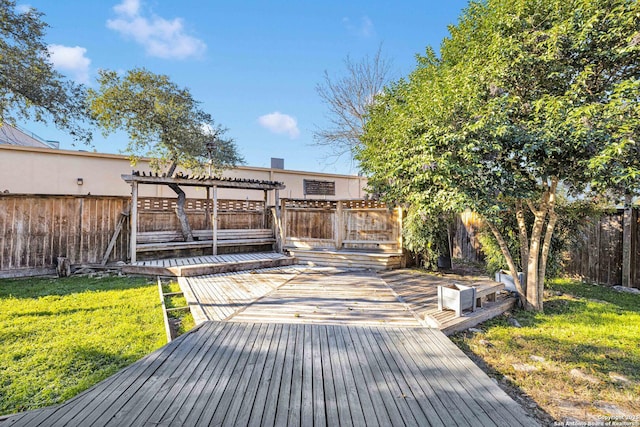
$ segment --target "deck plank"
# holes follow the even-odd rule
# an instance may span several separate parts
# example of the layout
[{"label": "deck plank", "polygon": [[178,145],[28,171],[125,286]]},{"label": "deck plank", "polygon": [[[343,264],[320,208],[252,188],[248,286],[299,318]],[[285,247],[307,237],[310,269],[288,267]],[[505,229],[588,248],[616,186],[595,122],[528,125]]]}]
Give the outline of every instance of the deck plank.
[{"label": "deck plank", "polygon": [[488,289],[495,289],[499,284],[486,277],[476,276],[462,276],[451,274],[438,276],[429,273],[413,270],[404,269],[378,272],[379,277],[383,279],[394,291],[400,299],[406,303],[411,311],[428,326],[438,328],[448,335],[461,330],[467,329],[510,310],[515,305],[515,298],[508,296],[501,296],[496,301],[483,303],[483,307],[471,312],[466,312],[458,318],[452,310],[439,311],[437,300],[437,286],[446,286],[454,282],[476,287],[483,293]]},{"label": "deck plank", "polygon": [[[432,360],[441,368],[435,372],[440,389],[447,398],[451,406],[455,406],[461,414],[467,425],[474,426],[480,425],[485,426],[497,425],[490,418],[486,417],[483,410],[471,399],[466,388],[461,385],[458,381],[453,381],[454,373],[449,364],[449,360],[453,357],[458,357],[459,355],[448,352],[442,352],[434,351],[434,355],[427,359],[418,343],[423,344],[425,339],[422,335],[414,334],[406,334],[400,330],[396,332],[401,336],[406,348],[421,361],[423,367],[427,361]],[[460,418],[455,421],[460,422]]]},{"label": "deck plank", "polygon": [[161,422],[165,425],[186,425],[187,418],[190,417],[197,419],[207,401],[203,396],[207,396],[216,384],[221,374],[234,354],[234,350],[237,344],[242,338],[243,330],[234,327],[233,325],[225,324],[225,331],[227,332],[221,344],[222,353],[216,352],[208,352],[209,359],[206,367],[200,376],[195,379],[196,381],[190,392],[183,403],[180,407],[168,412],[175,412],[172,419],[166,415]]},{"label": "deck plank", "polygon": [[417,426],[429,424],[427,420],[419,406],[412,407],[409,402],[413,402],[413,398],[409,392],[409,388],[399,374],[397,369],[393,370],[385,358],[380,348],[380,344],[371,340],[371,329],[359,330],[355,334],[352,329],[352,335],[356,336],[360,340],[364,352],[368,357],[385,403],[384,404],[391,419],[393,424],[397,424]]},{"label": "deck plank", "polygon": [[251,413],[247,425],[255,427],[261,425],[273,425],[275,418],[275,412],[278,394],[277,391],[280,384],[285,353],[288,334],[288,327],[281,325],[275,325],[275,331],[274,336],[277,337],[272,340],[269,354],[265,363],[265,368],[257,388],[255,397],[252,403]]},{"label": "deck plank", "polygon": [[364,333],[370,338],[370,343],[380,343],[380,351],[387,357],[393,360],[405,381],[415,401],[420,407],[421,412],[425,415],[429,425],[443,427],[447,425],[454,425],[455,423],[446,410],[441,404],[435,392],[428,383],[423,382],[416,376],[416,372],[406,361],[404,355],[397,351],[397,347],[389,344],[390,338],[383,335],[387,331],[383,332],[378,328],[371,328]]},{"label": "deck plank", "polygon": [[[452,357],[448,358],[454,378],[462,384],[475,402],[481,402],[485,412],[493,418],[497,418],[498,425],[514,425],[523,421],[516,418],[514,414],[517,414],[517,404],[503,391],[492,382],[468,357],[461,355],[461,350],[448,340],[438,339],[428,334],[425,339],[431,342],[435,348],[439,349],[440,351],[458,355],[458,357]],[[487,400],[486,396],[493,397]],[[469,379],[473,378],[473,382]]]},{"label": "deck plank", "polygon": [[423,386],[428,388],[432,391],[431,395],[431,399],[437,399],[439,410],[438,414],[447,419],[446,425],[472,426],[463,415],[462,408],[458,407],[458,403],[454,401],[453,393],[447,383],[447,377],[443,378],[441,367],[437,365],[438,361],[434,361],[430,364],[426,364],[427,360],[433,355],[438,355],[429,348],[429,355],[424,357],[419,353],[415,353],[413,346],[405,342],[403,337],[397,329],[392,330],[384,331],[392,340],[392,346],[396,347],[406,362],[412,365],[414,374],[418,380],[422,382]]},{"label": "deck plank", "polygon": [[293,425],[291,426],[301,425],[301,416],[303,380],[304,334],[304,329],[303,325],[298,325],[296,328],[295,345],[295,350],[292,350],[294,354],[292,368],[291,386],[289,400],[289,410],[287,418],[287,425]]},{"label": "deck plank", "polygon": [[328,337],[328,328],[318,329],[318,337],[319,355],[315,359],[320,366],[322,379],[322,394],[314,394],[314,401],[323,400],[322,404],[325,409],[325,417],[326,425],[334,426],[340,424],[339,414],[337,401],[336,384],[338,379],[334,378],[334,369]]},{"label": "deck plank", "polygon": [[190,360],[210,334],[200,333],[194,335],[192,340],[190,340],[189,345],[179,346],[176,352],[162,363],[150,378],[140,384],[133,394],[127,398],[114,402],[111,408],[100,417],[109,420],[106,426],[116,426],[133,425],[136,419],[144,409],[149,402],[159,395],[166,393],[175,383],[179,376],[173,376],[176,371],[180,372],[180,365],[183,360]]},{"label": "deck plank", "polygon": [[238,322],[263,322],[298,323],[332,323],[387,324],[395,326],[404,326],[419,327],[420,323],[406,305],[400,302],[386,283],[370,272],[360,271],[343,274],[324,274],[322,269],[309,268],[262,298],[258,299],[234,315],[229,319]]},{"label": "deck plank", "polygon": [[297,335],[298,329],[297,325],[287,325],[285,326],[288,330],[288,336],[286,344],[283,367],[278,396],[275,414],[275,421],[273,425],[279,425],[277,426],[287,425],[287,420],[288,416],[293,374],[294,356]]},{"label": "deck plank", "polygon": [[[178,379],[166,393],[158,392],[140,414],[137,418],[151,424],[160,424],[163,418],[172,418],[176,414],[169,411],[170,408],[179,408],[186,399],[195,383],[195,379],[199,377],[205,371],[210,356],[214,356],[221,348],[220,344],[226,336],[224,329],[224,324],[220,324],[208,334],[205,340],[197,350],[194,357],[179,361],[180,365],[172,374],[173,378],[178,374]],[[210,355],[212,348],[214,353]]]},{"label": "deck plank", "polygon": [[[212,425],[246,425],[247,421],[246,418],[242,421],[237,418],[242,415],[248,418],[250,414],[250,409],[255,398],[255,393],[257,385],[262,373],[270,342],[273,336],[274,328],[272,324],[262,324],[258,332],[257,338],[254,344],[250,355],[247,359],[247,364],[241,373],[239,379],[234,385],[235,390],[232,395],[229,391],[227,394],[229,402],[226,413],[218,418],[214,417],[212,421]],[[241,410],[244,403],[248,404],[249,408],[243,412]]]},{"label": "deck plank", "polygon": [[[352,341],[346,328],[339,328],[337,332],[338,341],[344,350],[346,358],[344,360],[346,371],[349,372],[349,377],[353,379],[351,386],[351,393],[356,396],[359,403],[363,418],[368,425],[377,426],[382,424],[377,416],[369,391],[368,384],[365,379],[360,365],[358,361],[358,356],[356,352]],[[356,400],[354,397],[353,402],[353,406],[350,405],[352,416],[355,408],[356,410]]]}]

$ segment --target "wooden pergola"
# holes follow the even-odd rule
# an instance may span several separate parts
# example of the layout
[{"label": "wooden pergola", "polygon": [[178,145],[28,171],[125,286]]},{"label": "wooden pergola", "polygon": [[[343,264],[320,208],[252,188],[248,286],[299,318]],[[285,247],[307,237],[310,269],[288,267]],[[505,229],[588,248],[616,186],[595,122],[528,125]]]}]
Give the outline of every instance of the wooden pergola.
[{"label": "wooden pergola", "polygon": [[268,191],[275,191],[275,207],[276,225],[280,230],[280,215],[279,190],[286,188],[282,182],[245,179],[202,176],[190,176],[179,173],[172,176],[136,171],[129,175],[121,175],[122,179],[132,186],[131,223],[130,238],[131,264],[136,263],[138,204],[138,188],[140,184],[147,185],[169,185],[173,184],[183,187],[203,187],[212,190],[212,222],[213,242],[212,246],[213,254],[217,255],[217,203],[218,199],[217,192],[218,188],[252,190],[259,190],[264,191],[265,208],[267,204]]}]

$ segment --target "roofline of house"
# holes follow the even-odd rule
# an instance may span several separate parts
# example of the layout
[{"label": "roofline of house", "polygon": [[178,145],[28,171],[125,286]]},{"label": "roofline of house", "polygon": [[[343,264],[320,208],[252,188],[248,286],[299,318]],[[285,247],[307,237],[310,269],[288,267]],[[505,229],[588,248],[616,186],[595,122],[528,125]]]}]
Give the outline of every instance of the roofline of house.
[{"label": "roofline of house", "polygon": [[[0,144],[0,150],[7,150],[20,151],[35,152],[56,155],[86,157],[92,157],[119,160],[129,160],[129,156],[118,154],[103,153],[84,151],[45,148],[35,147],[19,146],[4,144]],[[339,174],[298,170],[272,168],[252,166],[238,166],[232,169],[240,170],[274,172],[288,174],[303,174],[309,176],[347,178],[360,178],[365,179],[367,178],[356,175]],[[148,161],[151,159],[143,157],[139,160]]]}]

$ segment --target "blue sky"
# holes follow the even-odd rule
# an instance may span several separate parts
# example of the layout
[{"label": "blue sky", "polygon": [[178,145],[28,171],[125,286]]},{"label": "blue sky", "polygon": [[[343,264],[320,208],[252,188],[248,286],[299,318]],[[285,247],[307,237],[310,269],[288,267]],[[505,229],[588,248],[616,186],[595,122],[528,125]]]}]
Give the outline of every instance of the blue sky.
[{"label": "blue sky", "polygon": [[[415,55],[424,52],[427,45],[437,48],[448,33],[447,26],[455,23],[467,1],[460,0],[434,1],[304,1],[118,0],[30,0],[18,3],[18,7],[34,7],[45,14],[43,19],[50,25],[46,37],[55,67],[68,77],[91,86],[95,85],[96,72],[102,68],[124,71],[136,67],[144,67],[156,73],[169,75],[174,82],[189,89],[216,121],[229,129],[228,136],[234,138],[248,165],[268,168],[271,157],[284,158],[287,169],[341,173],[356,173],[358,168],[345,158],[338,161],[327,159],[328,150],[313,145],[313,130],[326,124],[326,108],[316,93],[316,85],[322,81],[325,70],[331,75],[338,76],[344,71],[344,60],[348,55],[354,60],[373,55],[381,44],[384,56],[392,60],[394,76],[399,78],[408,74],[415,67]],[[25,122],[24,127],[46,139],[59,140],[63,149],[89,149],[83,146],[73,146],[71,138],[51,126]],[[104,138],[98,132],[94,137],[94,147],[98,152],[119,153],[126,146],[126,134],[117,134]]]}]

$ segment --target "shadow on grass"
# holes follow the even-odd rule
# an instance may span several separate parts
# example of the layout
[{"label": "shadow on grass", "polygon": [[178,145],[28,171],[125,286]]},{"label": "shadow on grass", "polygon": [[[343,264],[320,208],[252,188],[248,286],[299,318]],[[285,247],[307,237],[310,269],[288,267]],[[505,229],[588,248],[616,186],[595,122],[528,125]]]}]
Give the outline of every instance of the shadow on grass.
[{"label": "shadow on grass", "polygon": [[26,299],[47,296],[65,296],[78,293],[89,292],[99,292],[115,290],[123,290],[139,288],[154,285],[145,278],[121,276],[99,278],[83,277],[53,278],[46,278],[0,279],[0,299],[9,297]]},{"label": "shadow on grass", "polygon": [[62,403],[90,388],[120,371],[137,360],[130,357],[124,357],[113,352],[107,352],[88,347],[78,347],[67,351],[65,361],[57,366],[57,380],[44,382],[35,379],[17,390],[12,390],[9,382],[7,389],[0,388],[5,393],[0,393],[0,414],[6,415],[43,408],[49,406]]},{"label": "shadow on grass", "polygon": [[82,307],[84,308],[63,309],[52,311],[48,310],[38,311],[14,312],[10,313],[8,317],[37,317],[60,316],[64,316],[73,314],[78,313],[86,313],[105,310],[105,307]]},{"label": "shadow on grass", "polygon": [[622,292],[618,292],[613,289],[601,285],[597,285],[562,279],[556,279],[547,284],[547,288],[552,290],[570,294],[576,297],[590,299],[599,302],[606,302],[614,305],[623,310],[640,313],[640,295]]}]

